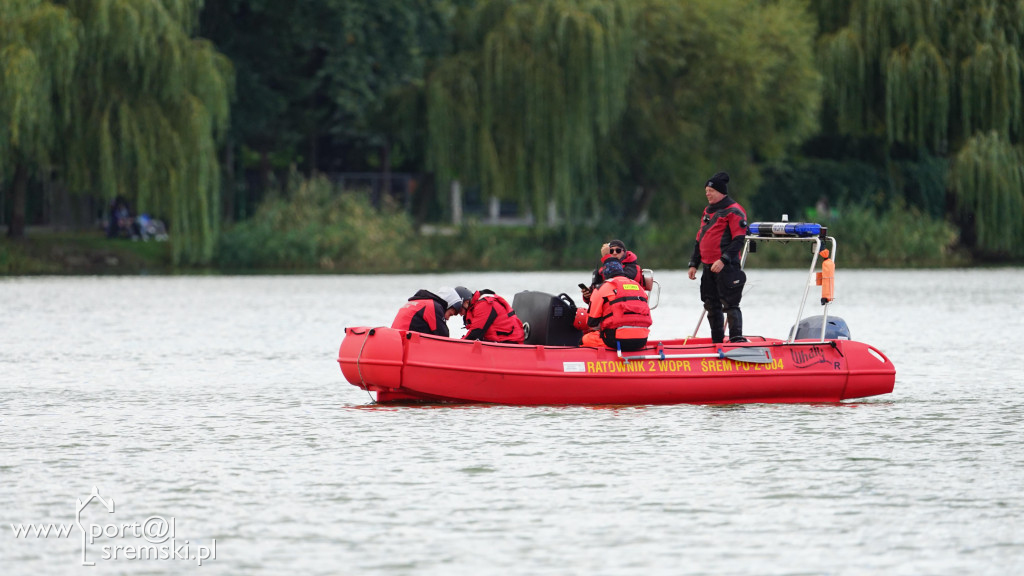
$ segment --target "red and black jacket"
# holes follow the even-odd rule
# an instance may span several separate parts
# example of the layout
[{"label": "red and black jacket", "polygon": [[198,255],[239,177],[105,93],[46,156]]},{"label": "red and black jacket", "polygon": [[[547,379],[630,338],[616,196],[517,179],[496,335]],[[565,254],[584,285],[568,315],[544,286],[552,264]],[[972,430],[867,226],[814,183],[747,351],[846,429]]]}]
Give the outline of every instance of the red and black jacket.
[{"label": "red and black jacket", "polygon": [[[626,277],[638,283],[643,286],[643,272],[638,262],[637,256],[631,251],[626,251],[620,262]],[[590,289],[594,290],[605,281],[602,273],[603,267],[607,260],[615,256],[609,254],[602,257],[601,264],[593,271]],[[590,299],[584,299],[589,305]]]},{"label": "red and black jacket", "polygon": [[480,290],[473,295],[466,313],[465,326],[469,330],[463,339],[522,344],[525,336],[522,323],[506,300],[489,290]]},{"label": "red and black jacket", "polygon": [[739,264],[740,254],[744,243],[747,226],[747,215],[742,206],[727,196],[720,201],[705,208],[702,218],[702,223],[698,231],[694,248],[688,267],[696,268],[701,263],[709,266],[720,258],[725,264]]},{"label": "red and black jacket", "polygon": [[391,327],[396,329],[448,337],[449,331],[445,319],[445,312],[448,306],[447,302],[441,297],[426,290],[419,290],[413,297],[409,298],[409,302],[400,309],[395,318]]}]

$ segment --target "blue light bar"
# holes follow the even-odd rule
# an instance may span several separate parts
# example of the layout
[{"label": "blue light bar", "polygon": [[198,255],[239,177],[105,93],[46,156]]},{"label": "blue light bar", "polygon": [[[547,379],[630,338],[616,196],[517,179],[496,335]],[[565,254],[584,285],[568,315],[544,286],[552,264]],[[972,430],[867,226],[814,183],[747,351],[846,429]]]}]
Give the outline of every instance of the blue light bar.
[{"label": "blue light bar", "polygon": [[749,224],[748,229],[750,234],[756,236],[786,236],[809,237],[820,236],[822,228],[821,225],[813,223],[767,222],[756,222]]}]

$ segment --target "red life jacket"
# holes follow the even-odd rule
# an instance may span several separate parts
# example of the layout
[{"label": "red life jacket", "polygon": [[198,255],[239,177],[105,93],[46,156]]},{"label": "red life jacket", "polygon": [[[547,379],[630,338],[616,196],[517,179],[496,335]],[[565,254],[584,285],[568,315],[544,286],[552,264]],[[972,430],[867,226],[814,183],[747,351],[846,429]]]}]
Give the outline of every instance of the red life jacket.
[{"label": "red life jacket", "polygon": [[601,303],[600,314],[600,330],[615,329],[625,327],[647,328],[652,325],[652,320],[646,294],[641,285],[634,280],[621,276],[617,276],[607,280],[591,298],[599,298]]},{"label": "red life jacket", "polygon": [[522,323],[506,300],[489,290],[482,290],[475,293],[470,302],[465,321],[469,330],[463,339],[495,342],[514,343],[523,344],[525,336]]}]

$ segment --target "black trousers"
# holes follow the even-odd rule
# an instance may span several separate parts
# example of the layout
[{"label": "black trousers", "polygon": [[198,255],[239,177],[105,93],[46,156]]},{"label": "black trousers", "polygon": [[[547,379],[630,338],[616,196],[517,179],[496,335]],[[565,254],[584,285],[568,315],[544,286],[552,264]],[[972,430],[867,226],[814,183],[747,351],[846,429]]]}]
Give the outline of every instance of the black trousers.
[{"label": "black trousers", "polygon": [[600,335],[605,345],[614,350],[619,346],[623,352],[639,351],[644,348],[647,342],[647,338],[638,338],[622,339],[616,338],[616,329],[605,329],[600,331]]},{"label": "black trousers", "polygon": [[728,264],[718,273],[711,272],[711,264],[703,264],[703,271],[701,279],[700,292],[704,307],[707,312],[713,342],[720,343],[724,341],[724,318],[723,313],[729,317],[730,338],[737,338],[742,336],[742,314],[740,310],[740,303],[746,279],[745,273],[740,269],[738,264]]}]

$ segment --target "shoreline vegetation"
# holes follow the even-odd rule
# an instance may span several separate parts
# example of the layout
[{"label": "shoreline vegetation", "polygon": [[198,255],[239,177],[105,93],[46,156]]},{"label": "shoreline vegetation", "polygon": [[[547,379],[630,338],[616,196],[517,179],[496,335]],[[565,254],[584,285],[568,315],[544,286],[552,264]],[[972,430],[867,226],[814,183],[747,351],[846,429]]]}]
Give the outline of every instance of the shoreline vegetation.
[{"label": "shoreline vegetation", "polygon": [[[408,214],[394,207],[374,208],[365,194],[340,191],[324,181],[311,180],[301,183],[288,198],[268,198],[253,217],[223,230],[218,238],[210,266],[174,266],[170,243],[106,238],[100,230],[71,232],[40,229],[30,231],[26,240],[0,240],[0,275],[80,275],[317,273],[322,274],[377,273],[433,273],[449,271],[509,271],[588,270],[597,264],[600,244],[619,237],[639,255],[643,265],[656,270],[683,269],[689,258],[697,216],[672,223],[635,224],[607,221],[545,227],[488,225],[472,221],[462,226],[417,226]],[[896,202],[887,206],[841,205],[832,217],[820,221],[839,242],[838,263],[843,268],[920,268],[953,267],[982,264],[961,245],[956,226]],[[806,255],[761,243],[752,268],[806,266]],[[772,221],[755,215],[752,221]]]},{"label": "shoreline vegetation", "polygon": [[[952,2],[937,11],[935,1],[867,2],[759,2],[755,0],[484,0],[297,2],[203,2],[199,0],[110,0],[102,2],[2,0],[0,18],[0,218],[12,241],[0,244],[0,274],[359,272],[591,269],[597,245],[620,237],[650,268],[675,269],[687,263],[708,175],[724,170],[752,221],[817,221],[840,240],[839,263],[851,267],[930,267],[1024,263],[1024,4],[1018,1]],[[170,245],[158,248],[120,247],[87,232],[28,233],[28,225],[81,232],[113,212],[120,230],[133,214],[167,225]],[[782,266],[788,257],[770,248],[753,266]]]}]

